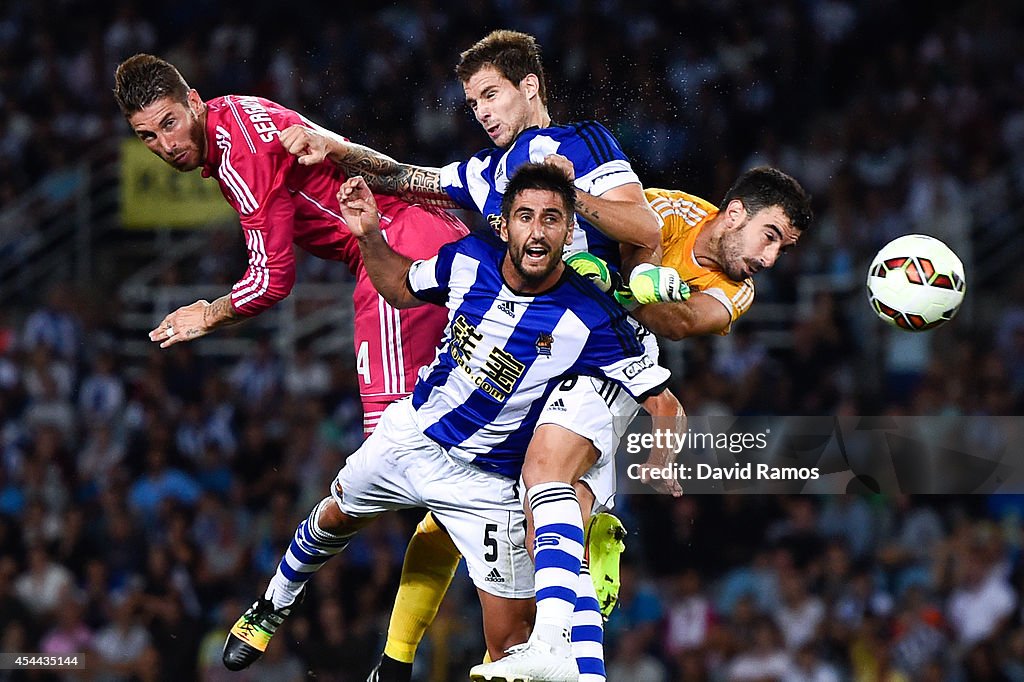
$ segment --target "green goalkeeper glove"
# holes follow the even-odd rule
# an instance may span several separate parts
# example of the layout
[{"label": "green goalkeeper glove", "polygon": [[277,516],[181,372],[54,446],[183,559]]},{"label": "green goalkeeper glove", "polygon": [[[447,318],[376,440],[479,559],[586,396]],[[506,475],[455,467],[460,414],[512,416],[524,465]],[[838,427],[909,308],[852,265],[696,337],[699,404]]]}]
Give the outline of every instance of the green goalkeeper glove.
[{"label": "green goalkeeper glove", "polygon": [[687,300],[690,295],[689,287],[680,277],[675,269],[665,266],[657,266],[647,263],[642,263],[635,267],[630,277],[628,288],[637,305],[669,301],[678,302]]},{"label": "green goalkeeper glove", "polygon": [[586,252],[578,252],[566,259],[565,263],[581,275],[591,281],[604,292],[608,292],[614,284],[614,277],[607,264],[603,259]]}]

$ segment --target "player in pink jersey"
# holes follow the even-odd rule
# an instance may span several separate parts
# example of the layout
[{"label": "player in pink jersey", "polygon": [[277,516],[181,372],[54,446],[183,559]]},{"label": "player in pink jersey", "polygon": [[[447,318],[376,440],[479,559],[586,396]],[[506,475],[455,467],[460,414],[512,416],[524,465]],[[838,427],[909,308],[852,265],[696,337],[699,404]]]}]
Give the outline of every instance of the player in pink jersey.
[{"label": "player in pink jersey", "polygon": [[[114,96],[133,131],[152,152],[181,173],[201,169],[203,176],[216,178],[226,199],[239,214],[248,252],[248,268],[229,293],[211,302],[200,300],[169,313],[148,336],[163,348],[203,336],[214,330],[255,316],[289,295],[295,280],[293,244],[320,258],[345,262],[356,277],[354,337],[365,431],[370,432],[388,403],[410,394],[419,368],[431,362],[447,318],[445,309],[431,306],[399,311],[388,305],[369,281],[356,244],[339,213],[336,195],[346,175],[331,161],[304,167],[278,141],[279,132],[294,124],[316,127],[301,115],[269,100],[248,96],[229,95],[204,102],[170,62],[142,53],[124,61],[116,71]],[[414,259],[432,258],[441,246],[467,234],[465,226],[443,210],[382,195],[376,195],[385,237],[394,250]]]}]

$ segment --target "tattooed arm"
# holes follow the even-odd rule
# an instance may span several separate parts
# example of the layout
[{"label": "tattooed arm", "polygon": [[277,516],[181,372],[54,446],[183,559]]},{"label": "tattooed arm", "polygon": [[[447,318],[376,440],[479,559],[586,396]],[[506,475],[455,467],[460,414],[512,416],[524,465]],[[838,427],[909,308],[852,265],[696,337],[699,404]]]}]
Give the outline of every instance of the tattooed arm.
[{"label": "tattooed arm", "polygon": [[440,169],[400,163],[388,156],[368,147],[348,141],[338,135],[319,126],[314,129],[294,124],[281,133],[280,140],[286,150],[298,157],[298,162],[303,165],[313,165],[328,159],[350,174],[363,176],[373,191],[398,196],[408,201],[425,203],[452,208],[458,207],[448,196],[441,185]]},{"label": "tattooed arm", "polygon": [[160,342],[160,348],[166,348],[174,344],[195,339],[205,335],[218,328],[235,324],[247,318],[237,312],[232,305],[231,295],[227,294],[210,303],[204,299],[182,307],[167,315],[158,326],[149,333],[150,341]]},{"label": "tattooed arm", "polygon": [[[661,237],[660,218],[647,201],[640,184],[630,183],[608,190],[599,197],[576,188],[575,209],[578,215],[621,244],[623,271],[628,272],[640,262],[661,263]],[[544,161],[564,171],[571,180],[576,178],[571,160],[559,154],[550,154]]]}]

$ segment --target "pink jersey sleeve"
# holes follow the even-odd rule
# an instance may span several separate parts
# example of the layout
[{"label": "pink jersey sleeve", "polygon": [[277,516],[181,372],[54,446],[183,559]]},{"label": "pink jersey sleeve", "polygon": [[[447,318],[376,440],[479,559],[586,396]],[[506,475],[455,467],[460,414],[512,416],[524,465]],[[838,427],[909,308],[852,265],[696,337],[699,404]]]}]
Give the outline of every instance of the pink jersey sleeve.
[{"label": "pink jersey sleeve", "polygon": [[[295,220],[294,205],[284,182],[295,160],[277,141],[281,126],[302,120],[297,115],[282,109],[268,110],[268,102],[254,97],[231,96],[223,98],[212,127],[212,142],[216,145],[220,160],[215,172],[225,197],[239,213],[248,252],[248,268],[232,289],[231,299],[234,309],[242,315],[255,316],[289,295],[295,280],[293,244]],[[285,120],[290,113],[296,121]]]}]

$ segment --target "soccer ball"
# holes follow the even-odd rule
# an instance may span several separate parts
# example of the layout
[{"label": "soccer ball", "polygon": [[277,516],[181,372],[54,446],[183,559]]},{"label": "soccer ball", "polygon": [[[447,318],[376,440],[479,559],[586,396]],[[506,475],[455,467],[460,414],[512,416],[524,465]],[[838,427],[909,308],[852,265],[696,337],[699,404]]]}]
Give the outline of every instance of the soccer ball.
[{"label": "soccer ball", "polygon": [[867,280],[867,292],[871,306],[881,319],[901,329],[911,331],[924,331],[945,323],[955,315],[964,298],[966,286],[962,262],[942,241],[926,235],[913,234],[900,237],[885,245],[876,255],[869,268]]}]

